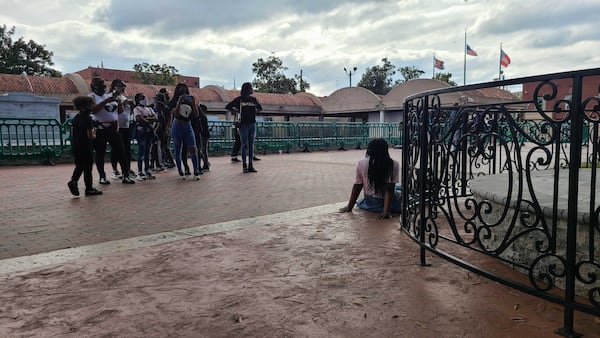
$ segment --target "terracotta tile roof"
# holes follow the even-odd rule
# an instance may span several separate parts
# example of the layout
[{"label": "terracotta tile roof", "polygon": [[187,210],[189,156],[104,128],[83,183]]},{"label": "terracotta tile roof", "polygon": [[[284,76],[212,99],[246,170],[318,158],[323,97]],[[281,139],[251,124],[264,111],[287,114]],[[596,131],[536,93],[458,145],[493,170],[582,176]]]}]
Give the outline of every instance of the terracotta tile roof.
[{"label": "terracotta tile roof", "polygon": [[[74,74],[78,74],[84,79],[88,82],[95,77],[100,77],[110,82],[115,79],[119,79],[127,83],[135,83],[139,82],[134,78],[135,71],[113,69],[92,67],[89,67],[85,69],[77,72]],[[182,75],[177,78],[177,82],[181,82],[184,83],[190,87],[195,87],[196,89],[199,85],[200,79],[199,77],[185,76]]]},{"label": "terracotta tile roof", "polygon": [[[73,82],[68,79],[63,77],[59,78],[52,77],[32,76],[26,76],[15,74],[0,74],[0,93],[13,92],[31,92],[32,87],[34,93],[39,94],[54,94],[54,96],[58,96],[68,94],[78,94],[77,88]],[[29,86],[29,83],[31,83],[31,89]]]},{"label": "terracotta tile roof", "polygon": [[[258,92],[254,92],[253,96],[255,96],[259,102],[263,105],[270,105],[293,106],[317,106],[317,104],[307,96],[302,95],[284,94],[262,93]],[[228,94],[232,100],[240,94],[239,90],[227,90]]]}]

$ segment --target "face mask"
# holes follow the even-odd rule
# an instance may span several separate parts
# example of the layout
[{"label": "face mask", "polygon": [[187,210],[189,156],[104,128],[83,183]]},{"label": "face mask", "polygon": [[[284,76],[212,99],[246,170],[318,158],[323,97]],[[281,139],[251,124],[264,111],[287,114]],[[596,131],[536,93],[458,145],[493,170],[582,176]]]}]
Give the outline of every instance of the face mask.
[{"label": "face mask", "polygon": [[98,95],[104,95],[104,94],[106,91],[106,86],[104,85],[100,86],[94,88],[94,93]]},{"label": "face mask", "polygon": [[139,104],[143,106],[146,106],[147,104],[147,99],[143,99],[139,101]]}]

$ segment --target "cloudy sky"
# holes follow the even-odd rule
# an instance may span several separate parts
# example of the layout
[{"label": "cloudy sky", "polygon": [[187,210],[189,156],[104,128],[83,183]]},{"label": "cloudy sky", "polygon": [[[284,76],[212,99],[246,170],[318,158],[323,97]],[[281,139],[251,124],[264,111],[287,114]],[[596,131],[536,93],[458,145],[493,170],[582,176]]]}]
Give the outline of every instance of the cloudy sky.
[{"label": "cloudy sky", "polygon": [[257,0],[247,1],[219,0],[120,1],[42,0],[0,0],[0,25],[16,26],[15,38],[21,37],[44,45],[54,53],[54,68],[64,73],[71,73],[91,66],[129,70],[137,63],[164,64],[176,67],[181,74],[201,77],[201,86],[216,85],[231,89],[253,79],[252,63],[273,55],[281,59],[287,68],[286,76],[292,77],[302,71],[304,79],[311,84],[311,92],[322,97],[349,85],[349,75],[343,70],[358,67],[351,84],[356,85],[367,68],[381,63],[381,59],[387,57],[396,67],[413,66],[425,71],[423,78],[432,77],[434,54],[446,64],[445,72],[450,72],[454,81],[463,85],[465,30],[469,45],[478,53],[477,57],[467,56],[466,84],[489,81],[499,76],[500,43],[512,62],[503,72],[509,78],[596,67],[600,67],[600,36],[597,26],[600,0],[395,0]]}]

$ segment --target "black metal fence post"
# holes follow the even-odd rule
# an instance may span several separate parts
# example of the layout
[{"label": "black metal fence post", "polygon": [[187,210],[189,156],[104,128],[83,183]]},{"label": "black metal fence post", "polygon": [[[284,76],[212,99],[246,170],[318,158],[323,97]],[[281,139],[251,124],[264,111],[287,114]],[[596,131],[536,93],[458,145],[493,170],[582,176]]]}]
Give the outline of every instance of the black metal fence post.
[{"label": "black metal fence post", "polygon": [[579,168],[581,164],[582,132],[583,116],[584,112],[581,106],[582,96],[582,80],[581,76],[576,76],[573,80],[572,100],[570,107],[569,117],[571,121],[570,150],[569,159],[569,185],[568,208],[566,240],[565,267],[565,298],[563,327],[555,332],[566,337],[574,337],[581,336],[573,331],[575,292],[575,284],[577,244],[577,232],[578,222],[577,217],[579,193],[578,189],[579,177]]}]

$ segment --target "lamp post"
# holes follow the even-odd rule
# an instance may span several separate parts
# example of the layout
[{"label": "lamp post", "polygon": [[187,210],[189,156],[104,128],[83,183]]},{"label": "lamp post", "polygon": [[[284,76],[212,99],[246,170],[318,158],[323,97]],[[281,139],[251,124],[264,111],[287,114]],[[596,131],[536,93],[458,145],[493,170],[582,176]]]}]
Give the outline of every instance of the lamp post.
[{"label": "lamp post", "polygon": [[28,78],[27,74],[24,70],[21,74],[21,76],[23,76],[27,82],[29,86],[31,93],[34,93],[34,91],[32,87],[32,85],[29,79]]},{"label": "lamp post", "polygon": [[353,86],[352,85],[352,75],[356,73],[357,68],[356,66],[352,68],[354,69],[348,70],[345,67],[344,70],[349,77],[349,87]]}]

